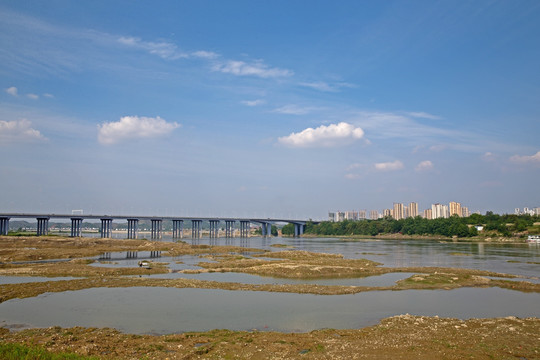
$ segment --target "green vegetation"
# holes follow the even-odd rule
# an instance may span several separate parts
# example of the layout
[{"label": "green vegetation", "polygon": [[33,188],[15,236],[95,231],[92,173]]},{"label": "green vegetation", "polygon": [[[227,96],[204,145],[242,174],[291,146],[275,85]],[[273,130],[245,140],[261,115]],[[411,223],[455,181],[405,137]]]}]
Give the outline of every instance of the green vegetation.
[{"label": "green vegetation", "polygon": [[99,358],[95,357],[83,356],[71,353],[52,353],[40,347],[34,347],[13,343],[0,343],[0,358],[6,360],[21,360],[19,359],[32,360],[36,359],[43,360],[96,360]]},{"label": "green vegetation", "polygon": [[[534,234],[540,233],[540,227],[534,224],[540,220],[538,216],[522,215],[499,215],[487,211],[486,215],[474,214],[466,218],[455,216],[430,220],[419,217],[396,220],[390,217],[376,220],[370,220],[331,222],[327,221],[316,224],[312,222],[307,223],[304,233],[316,235],[359,235],[374,236],[384,234],[427,235],[435,235],[449,237],[456,236],[460,238],[470,237],[479,235],[475,225],[484,225],[484,234],[491,236],[519,236],[526,232]],[[294,224],[287,224],[282,229],[283,235],[294,235]]]}]

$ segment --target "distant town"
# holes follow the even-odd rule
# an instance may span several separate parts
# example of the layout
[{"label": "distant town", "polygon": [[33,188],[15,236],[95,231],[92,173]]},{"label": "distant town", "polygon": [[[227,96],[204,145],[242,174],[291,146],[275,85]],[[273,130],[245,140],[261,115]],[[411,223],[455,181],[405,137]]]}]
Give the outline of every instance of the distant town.
[{"label": "distant town", "polygon": [[[361,210],[337,211],[328,213],[328,220],[332,222],[340,222],[346,220],[354,221],[359,220],[364,220],[368,219],[375,220],[387,217],[390,217],[396,220],[419,216],[426,219],[448,218],[454,215],[461,217],[469,217],[471,214],[468,207],[458,202],[451,202],[447,205],[438,203],[431,205],[431,208],[426,209],[421,212],[418,209],[418,203],[412,202],[407,205],[400,203],[393,203],[393,207],[385,209],[381,212],[378,210],[370,210],[368,215],[368,210]],[[540,216],[540,207],[531,208],[525,207],[523,209],[515,208],[514,215],[521,215]]]}]

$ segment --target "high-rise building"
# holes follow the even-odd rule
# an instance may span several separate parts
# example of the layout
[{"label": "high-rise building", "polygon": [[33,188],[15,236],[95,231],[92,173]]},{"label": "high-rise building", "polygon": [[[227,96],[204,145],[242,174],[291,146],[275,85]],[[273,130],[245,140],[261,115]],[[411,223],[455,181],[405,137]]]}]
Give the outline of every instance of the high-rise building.
[{"label": "high-rise building", "polygon": [[390,216],[388,217],[393,217],[392,210],[390,209],[384,209],[383,212],[383,216],[385,217]]},{"label": "high-rise building", "polygon": [[408,206],[408,216],[410,217],[414,217],[418,216],[418,204],[415,202],[410,202]]},{"label": "high-rise building", "polygon": [[456,215],[460,217],[462,216],[461,205],[460,203],[456,202],[450,202],[449,205],[449,215],[451,216]]},{"label": "high-rise building", "polygon": [[366,218],[366,210],[359,210],[358,213],[358,219],[361,220],[365,220]]},{"label": "high-rise building", "polygon": [[461,209],[461,216],[464,217],[469,217],[470,215],[470,213],[468,207],[464,206],[462,206]]},{"label": "high-rise building", "polygon": [[449,206],[437,203],[436,204],[432,204],[432,219],[441,218],[448,218],[449,216],[449,212],[448,207]]},{"label": "high-rise building", "polygon": [[379,214],[377,210],[371,210],[370,213],[370,219],[375,220],[377,220],[379,218]]},{"label": "high-rise building", "polygon": [[394,219],[399,220],[404,218],[403,204],[401,203],[394,203],[393,206],[393,215],[392,215]]},{"label": "high-rise building", "polygon": [[358,220],[358,212],[354,211],[346,211],[345,214],[345,219],[348,220],[354,221]]},{"label": "high-rise building", "polygon": [[433,218],[432,215],[432,209],[426,209],[425,211],[424,209],[423,216],[426,220],[427,219],[431,220]]},{"label": "high-rise building", "polygon": [[345,213],[343,212],[338,211],[336,214],[336,221],[340,222],[345,220]]},{"label": "high-rise building", "polygon": [[331,222],[335,222],[336,220],[336,214],[333,212],[329,212],[328,215],[328,220]]}]

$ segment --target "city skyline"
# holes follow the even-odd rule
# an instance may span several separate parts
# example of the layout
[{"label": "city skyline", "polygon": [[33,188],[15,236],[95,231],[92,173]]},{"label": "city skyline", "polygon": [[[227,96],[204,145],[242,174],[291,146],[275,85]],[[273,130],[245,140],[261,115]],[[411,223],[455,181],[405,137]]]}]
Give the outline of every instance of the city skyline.
[{"label": "city skyline", "polygon": [[536,189],[540,173],[539,69],[540,5],[537,1],[465,1],[457,3],[444,1],[333,2],[185,2],[133,3],[125,1],[28,1],[5,1],[0,4],[0,187],[2,194],[0,212],[68,212],[82,208],[87,213],[127,213],[163,215],[325,218],[328,208],[354,209],[358,203],[369,209],[413,199],[422,208],[436,200],[445,204],[463,198],[471,211],[513,213],[516,207],[536,207],[540,202],[540,193]]}]

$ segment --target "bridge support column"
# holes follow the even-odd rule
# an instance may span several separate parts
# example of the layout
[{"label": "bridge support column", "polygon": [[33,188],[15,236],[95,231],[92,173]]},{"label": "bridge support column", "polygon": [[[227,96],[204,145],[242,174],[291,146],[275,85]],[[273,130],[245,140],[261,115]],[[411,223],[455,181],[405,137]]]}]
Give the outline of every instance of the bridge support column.
[{"label": "bridge support column", "polygon": [[151,219],[151,239],[155,240],[156,239],[162,239],[162,219]]},{"label": "bridge support column", "polygon": [[225,230],[226,236],[226,238],[230,238],[234,237],[234,225],[235,221],[230,220],[226,220]]},{"label": "bridge support column", "polygon": [[130,218],[132,219],[127,219],[128,224],[127,237],[129,239],[137,239],[138,237],[138,225],[139,219],[135,218]]},{"label": "bridge support column", "polygon": [[173,231],[172,235],[173,239],[183,238],[183,220],[172,220],[173,226]]},{"label": "bridge support column", "polygon": [[0,235],[8,235],[9,229],[9,217],[0,217]]},{"label": "bridge support column", "polygon": [[100,230],[101,234],[101,238],[111,238],[112,232],[112,218],[102,218],[101,221],[101,228]]},{"label": "bridge support column", "polygon": [[218,238],[219,222],[221,221],[217,220],[209,220],[210,228],[210,238]]},{"label": "bridge support column", "polygon": [[38,217],[37,220],[37,236],[49,235],[48,234],[48,224],[49,218],[47,217]]},{"label": "bridge support column", "polygon": [[271,228],[272,224],[268,222],[262,222],[261,225],[261,233],[263,237],[271,236]]},{"label": "bridge support column", "polygon": [[240,237],[247,238],[249,235],[250,225],[250,221],[241,220],[240,223]]},{"label": "bridge support column", "polygon": [[294,237],[300,237],[302,234],[303,236],[305,224],[298,223],[294,223]]},{"label": "bridge support column", "polygon": [[199,239],[201,236],[201,228],[202,220],[192,220],[192,238],[195,239]]},{"label": "bridge support column", "polygon": [[82,222],[83,218],[78,217],[76,218],[71,218],[71,237],[81,237],[82,235]]}]

